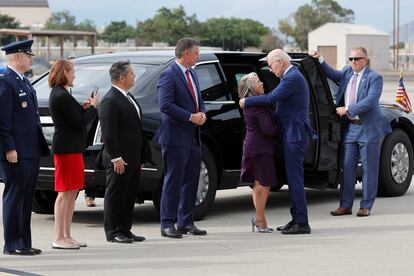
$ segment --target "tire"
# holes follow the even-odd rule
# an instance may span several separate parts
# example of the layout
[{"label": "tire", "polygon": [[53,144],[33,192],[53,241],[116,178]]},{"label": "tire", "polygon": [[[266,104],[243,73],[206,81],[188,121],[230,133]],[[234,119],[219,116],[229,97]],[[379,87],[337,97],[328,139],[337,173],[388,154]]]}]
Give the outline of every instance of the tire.
[{"label": "tire", "polygon": [[[199,220],[206,216],[206,215],[213,205],[216,193],[218,181],[217,169],[214,157],[205,145],[202,145],[202,160],[200,168],[200,173],[199,184],[197,192],[196,204],[194,212],[194,219]],[[162,191],[163,181],[163,177],[158,189],[152,193],[153,204],[156,209],[160,212],[160,206]]]},{"label": "tire", "polygon": [[200,173],[199,184],[197,192],[196,205],[194,212],[194,220],[200,220],[207,215],[208,211],[211,209],[215,199],[218,184],[218,180],[217,167],[213,156],[209,149],[204,145],[202,145],[202,160],[200,169]]},{"label": "tire", "polygon": [[53,214],[54,212],[54,206],[57,195],[55,191],[35,190],[32,206],[32,211],[36,213],[45,214]]},{"label": "tire", "polygon": [[409,187],[411,182],[413,170],[413,147],[407,134],[402,129],[394,129],[392,133],[385,138],[383,142],[380,157],[380,163],[378,195],[388,197],[401,196],[405,194]]}]

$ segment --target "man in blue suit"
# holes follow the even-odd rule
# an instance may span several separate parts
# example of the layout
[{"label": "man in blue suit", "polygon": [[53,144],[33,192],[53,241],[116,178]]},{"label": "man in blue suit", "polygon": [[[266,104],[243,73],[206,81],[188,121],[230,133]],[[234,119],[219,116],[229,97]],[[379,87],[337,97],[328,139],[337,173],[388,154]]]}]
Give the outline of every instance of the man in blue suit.
[{"label": "man in blue suit", "polygon": [[[201,160],[200,126],[206,122],[205,108],[200,91],[200,86],[195,71],[191,68],[197,61],[199,54],[199,42],[190,38],[182,38],[177,43],[175,50],[176,60],[162,72],[157,84],[160,109],[162,116],[162,123],[153,139],[161,145],[164,165],[164,181],[162,193],[160,210],[161,220],[161,235],[170,238],[181,238],[182,234],[207,235],[207,231],[197,228],[194,224],[193,211],[195,207],[195,203],[198,186]],[[177,222],[177,228],[173,225]]]},{"label": "man in blue suit", "polygon": [[363,192],[359,210],[357,215],[362,217],[369,216],[377,194],[380,152],[381,142],[384,136],[391,132],[391,128],[379,106],[379,99],[381,95],[383,86],[383,77],[367,67],[368,61],[368,57],[366,49],[362,47],[357,47],[352,50],[349,59],[351,66],[347,66],[341,71],[335,70],[326,63],[321,55],[316,50],[310,53],[311,57],[318,58],[327,77],[336,82],[340,83],[336,99],[337,109],[337,113],[346,123],[346,127],[343,142],[344,146],[343,169],[343,175],[340,192],[340,205],[336,210],[331,211],[331,215],[336,216],[347,215],[352,214],[352,209],[354,198],[356,178],[356,170],[359,159],[361,159],[363,172],[363,178],[362,182]]},{"label": "man in blue suit", "polygon": [[241,99],[239,103],[242,108],[248,108],[251,106],[276,104],[276,117],[280,131],[281,138],[283,145],[285,165],[290,199],[290,210],[292,218],[290,222],[283,226],[276,228],[284,234],[311,234],[311,229],[308,220],[306,197],[304,190],[304,172],[303,165],[308,136],[316,140],[316,134],[311,125],[308,117],[309,99],[310,95],[308,86],[303,76],[295,67],[291,65],[291,58],[287,53],[280,49],[275,49],[268,54],[267,58],[267,62],[271,71],[280,79],[279,85],[271,92],[262,96],[252,97]]},{"label": "man in blue suit", "polygon": [[0,75],[0,165],[4,173],[3,214],[4,240],[5,238],[4,254],[19,255],[33,255],[40,254],[42,250],[32,247],[30,223],[31,217],[32,200],[38,175],[40,157],[49,153],[48,146],[42,132],[38,110],[36,92],[23,74],[32,67],[32,57],[31,46],[34,40],[26,40],[12,43],[3,47],[8,61],[7,71]]}]

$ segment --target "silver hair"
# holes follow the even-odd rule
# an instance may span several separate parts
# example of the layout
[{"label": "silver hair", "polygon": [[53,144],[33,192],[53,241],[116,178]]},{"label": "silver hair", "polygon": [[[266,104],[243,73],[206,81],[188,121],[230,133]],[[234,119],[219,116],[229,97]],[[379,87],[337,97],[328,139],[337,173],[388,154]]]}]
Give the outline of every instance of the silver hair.
[{"label": "silver hair", "polygon": [[255,94],[254,92],[256,91],[252,90],[254,83],[252,83],[252,79],[253,77],[257,77],[258,79],[258,75],[254,72],[252,72],[250,73],[245,75],[240,79],[239,84],[238,90],[239,98],[244,98],[248,96],[250,93],[250,95],[254,95]]},{"label": "silver hair", "polygon": [[267,58],[266,56],[267,61],[273,62],[276,61],[281,60],[285,63],[289,63],[291,62],[291,58],[286,52],[281,49],[275,49],[268,53]]}]

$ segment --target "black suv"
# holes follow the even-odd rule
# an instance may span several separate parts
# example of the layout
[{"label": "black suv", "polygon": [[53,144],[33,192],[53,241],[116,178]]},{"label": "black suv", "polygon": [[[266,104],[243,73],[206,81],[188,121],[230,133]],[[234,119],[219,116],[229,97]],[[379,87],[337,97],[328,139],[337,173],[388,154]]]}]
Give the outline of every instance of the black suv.
[{"label": "black suv", "polygon": [[[241,111],[238,105],[237,84],[243,75],[250,72],[256,72],[264,83],[265,91],[271,91],[280,81],[269,70],[264,60],[265,54],[238,52],[211,52],[200,54],[200,58],[195,68],[199,79],[208,119],[201,132],[202,146],[202,160],[195,214],[197,219],[202,218],[212,206],[217,190],[238,188],[252,183],[240,183],[239,179],[244,131],[244,123]],[[306,186],[316,188],[337,188],[341,178],[341,133],[342,127],[335,111],[335,96],[339,85],[327,80],[317,60],[311,58],[305,54],[291,54],[293,64],[302,72],[310,88],[309,120],[318,134],[318,139],[310,142],[305,158]],[[75,86],[72,93],[81,103],[95,87],[99,87],[99,93],[101,98],[111,86],[108,70],[112,63],[121,60],[130,60],[136,75],[136,84],[131,92],[142,106],[144,131],[151,141],[161,119],[158,103],[156,84],[161,72],[174,61],[174,54],[170,51],[159,51],[155,52],[139,52],[117,53],[89,56],[75,59]],[[394,131],[386,137],[382,145],[380,171],[379,194],[385,196],[399,196],[404,194],[410,185],[413,169],[414,115],[405,113],[392,105],[382,104],[383,109]],[[105,190],[105,171],[94,163],[95,156],[102,145],[99,121],[96,117],[88,126],[88,147],[85,153],[85,187],[89,196],[103,197]],[[151,142],[153,160],[144,166],[137,202],[141,203],[145,200],[152,200],[155,207],[159,208],[163,179],[163,166],[159,144]],[[52,213],[56,194],[53,190],[54,172],[53,160],[50,156],[42,159],[39,177],[32,210],[42,213]],[[47,139],[51,143],[54,127],[48,111],[49,90],[46,73],[33,83],[37,92],[43,129]],[[286,182],[285,171],[280,141],[275,141],[278,149],[276,158],[278,186],[272,189],[278,191]]]}]

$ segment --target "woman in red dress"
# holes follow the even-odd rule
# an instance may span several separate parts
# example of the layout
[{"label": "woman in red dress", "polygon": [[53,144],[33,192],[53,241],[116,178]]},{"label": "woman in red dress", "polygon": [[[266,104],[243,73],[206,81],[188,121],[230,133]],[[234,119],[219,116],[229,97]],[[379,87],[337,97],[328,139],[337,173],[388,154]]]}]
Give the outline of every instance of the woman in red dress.
[{"label": "woman in red dress", "polygon": [[83,152],[86,148],[87,136],[86,125],[88,121],[96,115],[96,109],[98,102],[98,97],[89,97],[81,106],[71,94],[71,88],[75,79],[73,62],[65,60],[59,60],[55,62],[50,71],[49,78],[49,85],[52,89],[49,99],[49,107],[51,116],[55,127],[52,144],[52,150],[54,155],[55,171],[55,190],[58,194],[55,204],[54,210],[55,218],[55,238],[51,248],[60,249],[78,249],[87,245],[72,238],[70,230],[74,209],[76,197],[79,190],[84,188],[84,167]]},{"label": "woman in red dress", "polygon": [[[276,118],[272,110],[268,107],[258,107],[243,108],[243,112],[246,129],[246,134],[243,146],[243,152],[241,174],[241,182],[254,182],[252,193],[254,206],[256,210],[256,214],[251,220],[253,232],[256,228],[260,233],[270,233],[274,230],[268,227],[265,215],[265,208],[271,186],[276,186],[276,168],[274,160],[275,156],[275,138],[277,134]],[[256,73],[251,73],[242,77],[239,83],[239,97],[242,98],[264,94],[263,84],[259,79]]]}]

